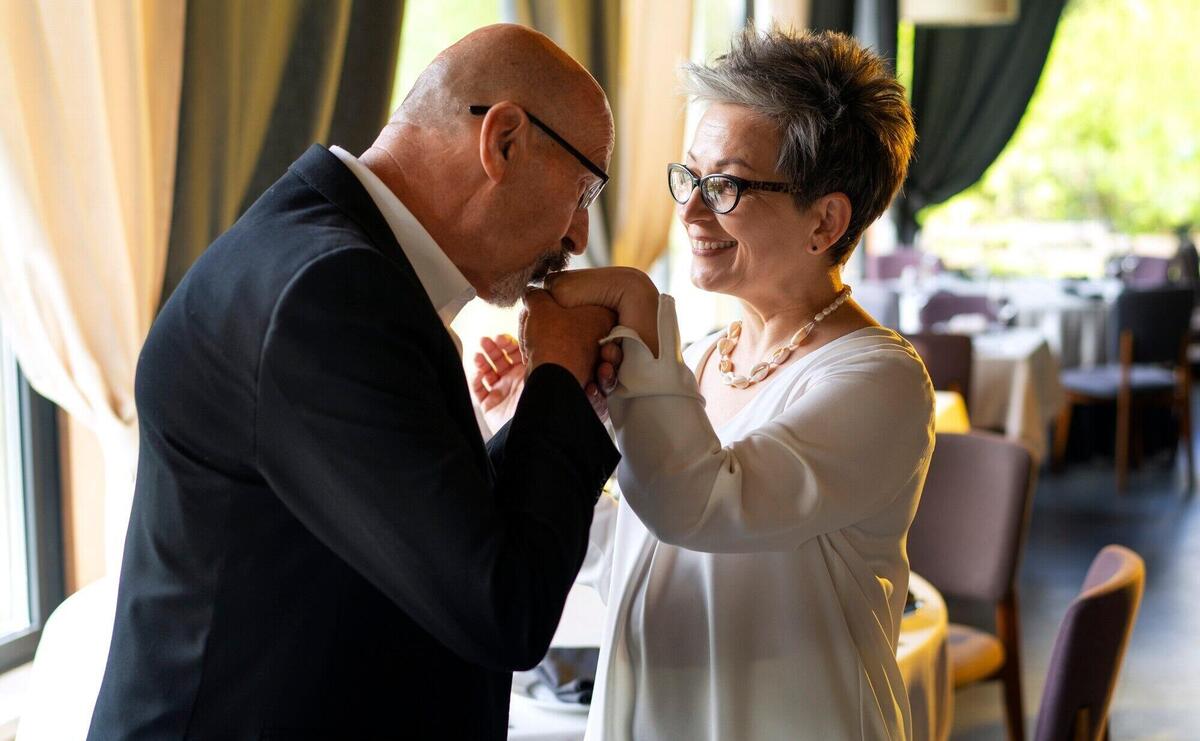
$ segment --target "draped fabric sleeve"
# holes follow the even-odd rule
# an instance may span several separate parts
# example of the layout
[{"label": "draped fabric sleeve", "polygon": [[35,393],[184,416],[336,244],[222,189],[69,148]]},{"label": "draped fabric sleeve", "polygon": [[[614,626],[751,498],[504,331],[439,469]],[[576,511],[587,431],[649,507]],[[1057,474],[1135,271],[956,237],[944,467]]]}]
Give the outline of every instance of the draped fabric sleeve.
[{"label": "draped fabric sleeve", "polygon": [[608,403],[623,458],[617,470],[623,498],[656,537],[666,543],[706,552],[750,552],[794,549],[813,537],[857,524],[886,507],[922,475],[932,447],[933,392],[921,362],[899,338],[866,344],[862,352],[829,365],[792,392],[784,409],[740,439],[723,446],[709,420],[693,373],[683,362],[673,298],[661,295],[658,316],[660,357],[656,358],[634,331],[619,325],[608,339],[622,338],[624,354],[617,387]]}]

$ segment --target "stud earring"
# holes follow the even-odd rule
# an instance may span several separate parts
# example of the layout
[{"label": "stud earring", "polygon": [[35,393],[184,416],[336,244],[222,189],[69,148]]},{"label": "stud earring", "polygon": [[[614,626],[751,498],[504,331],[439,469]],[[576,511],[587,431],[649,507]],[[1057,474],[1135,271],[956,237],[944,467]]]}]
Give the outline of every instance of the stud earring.
[{"label": "stud earring", "polygon": [[809,247],[809,250],[814,253],[818,252],[820,248],[819,247],[819,246],[814,244]]}]

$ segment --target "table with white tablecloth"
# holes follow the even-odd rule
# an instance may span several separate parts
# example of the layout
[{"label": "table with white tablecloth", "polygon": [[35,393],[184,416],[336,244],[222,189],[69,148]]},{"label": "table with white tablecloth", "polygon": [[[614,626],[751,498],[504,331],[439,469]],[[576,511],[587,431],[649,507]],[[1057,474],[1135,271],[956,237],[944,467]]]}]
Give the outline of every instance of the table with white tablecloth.
[{"label": "table with white tablecloth", "polygon": [[1100,296],[1086,297],[1058,292],[1051,292],[1034,300],[1026,298],[1011,299],[1015,326],[1039,330],[1062,368],[1093,367],[1104,364],[1109,358],[1108,325],[1112,302]]},{"label": "table with white tablecloth", "polygon": [[1121,289],[1121,282],[1110,280],[1066,281],[1044,278],[995,279],[971,280],[949,273],[943,273],[929,278],[920,284],[893,281],[871,287],[876,293],[883,287],[896,293],[900,328],[905,334],[920,331],[919,310],[936,291],[946,291],[960,295],[989,297],[998,307],[1002,305],[1001,318],[1020,328],[1037,329],[1045,339],[1060,368],[1089,367],[1103,364],[1110,359],[1108,328],[1111,309]]},{"label": "table with white tablecloth", "polygon": [[[949,737],[953,712],[953,691],[947,644],[948,617],[944,601],[935,588],[919,576],[913,573],[909,588],[917,601],[917,608],[903,618],[897,654],[898,663],[910,698],[914,738],[941,741]],[[509,741],[581,741],[586,728],[586,709],[580,706],[566,706],[558,710],[546,709],[546,703],[536,703],[518,694],[513,694],[511,703]],[[597,645],[602,631],[604,607],[593,589],[577,585],[569,595],[560,628],[551,645],[558,646]]]},{"label": "table with white tablecloth", "polygon": [[1047,429],[1065,403],[1065,394],[1059,378],[1059,366],[1040,330],[1019,328],[973,336],[974,359],[972,365],[970,415],[972,426],[999,430],[1009,439],[1024,443],[1039,461],[1045,458],[1048,446]]}]

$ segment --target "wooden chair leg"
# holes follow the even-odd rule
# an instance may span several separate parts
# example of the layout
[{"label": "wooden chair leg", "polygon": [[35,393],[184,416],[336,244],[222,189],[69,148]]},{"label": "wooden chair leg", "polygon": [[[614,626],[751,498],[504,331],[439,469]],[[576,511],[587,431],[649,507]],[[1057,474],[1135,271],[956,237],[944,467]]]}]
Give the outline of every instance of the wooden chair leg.
[{"label": "wooden chair leg", "polygon": [[1129,457],[1129,443],[1132,399],[1131,384],[1131,368],[1133,360],[1133,336],[1131,330],[1122,330],[1120,337],[1120,380],[1116,403],[1117,408],[1115,457],[1116,471],[1116,487],[1119,494],[1125,492],[1127,481]]},{"label": "wooden chair leg", "polygon": [[1055,425],[1052,462],[1054,471],[1059,472],[1063,469],[1067,447],[1074,405],[1073,400],[1068,399],[1057,417]]},{"label": "wooden chair leg", "polygon": [[998,604],[996,612],[996,625],[998,637],[1005,648],[1005,663],[1000,672],[1000,677],[1003,690],[1009,738],[1013,741],[1024,741],[1024,717],[1021,687],[1021,670],[1019,630],[1017,597],[1014,593]]},{"label": "wooden chair leg", "polygon": [[1179,436],[1185,448],[1185,461],[1187,468],[1187,488],[1189,492],[1193,491],[1195,486],[1195,470],[1191,410],[1191,376],[1190,367],[1188,363],[1185,344],[1182,366],[1182,379],[1179,402],[1180,406],[1179,415]]},{"label": "wooden chair leg", "polygon": [[1118,492],[1122,493],[1126,490],[1128,475],[1131,415],[1131,399],[1129,393],[1122,393],[1118,396],[1117,407],[1115,454],[1116,477],[1116,487]]}]

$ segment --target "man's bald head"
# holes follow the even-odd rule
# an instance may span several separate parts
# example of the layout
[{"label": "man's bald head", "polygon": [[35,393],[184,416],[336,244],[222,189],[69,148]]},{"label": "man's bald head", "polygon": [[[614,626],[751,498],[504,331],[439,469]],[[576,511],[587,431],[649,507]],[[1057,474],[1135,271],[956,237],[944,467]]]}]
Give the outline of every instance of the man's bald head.
[{"label": "man's bald head", "polygon": [[490,105],[503,100],[511,101],[533,112],[553,127],[561,126],[565,133],[581,120],[604,127],[611,138],[612,122],[607,100],[601,87],[587,71],[546,36],[527,27],[511,24],[497,24],[476,30],[442,52],[422,73],[401,105],[393,114],[391,122],[424,126],[442,126],[462,120],[468,105]]},{"label": "man's bald head", "polygon": [[[518,299],[527,283],[566,263],[570,255],[583,253],[588,239],[589,211],[580,207],[602,182],[613,148],[613,122],[605,94],[589,73],[544,35],[522,26],[503,24],[478,29],[441,53],[420,75],[413,88],[363,159],[416,217],[483,298],[503,305]],[[546,126],[570,145],[562,146],[547,133]],[[471,115],[470,106],[486,106],[484,115]]]}]

